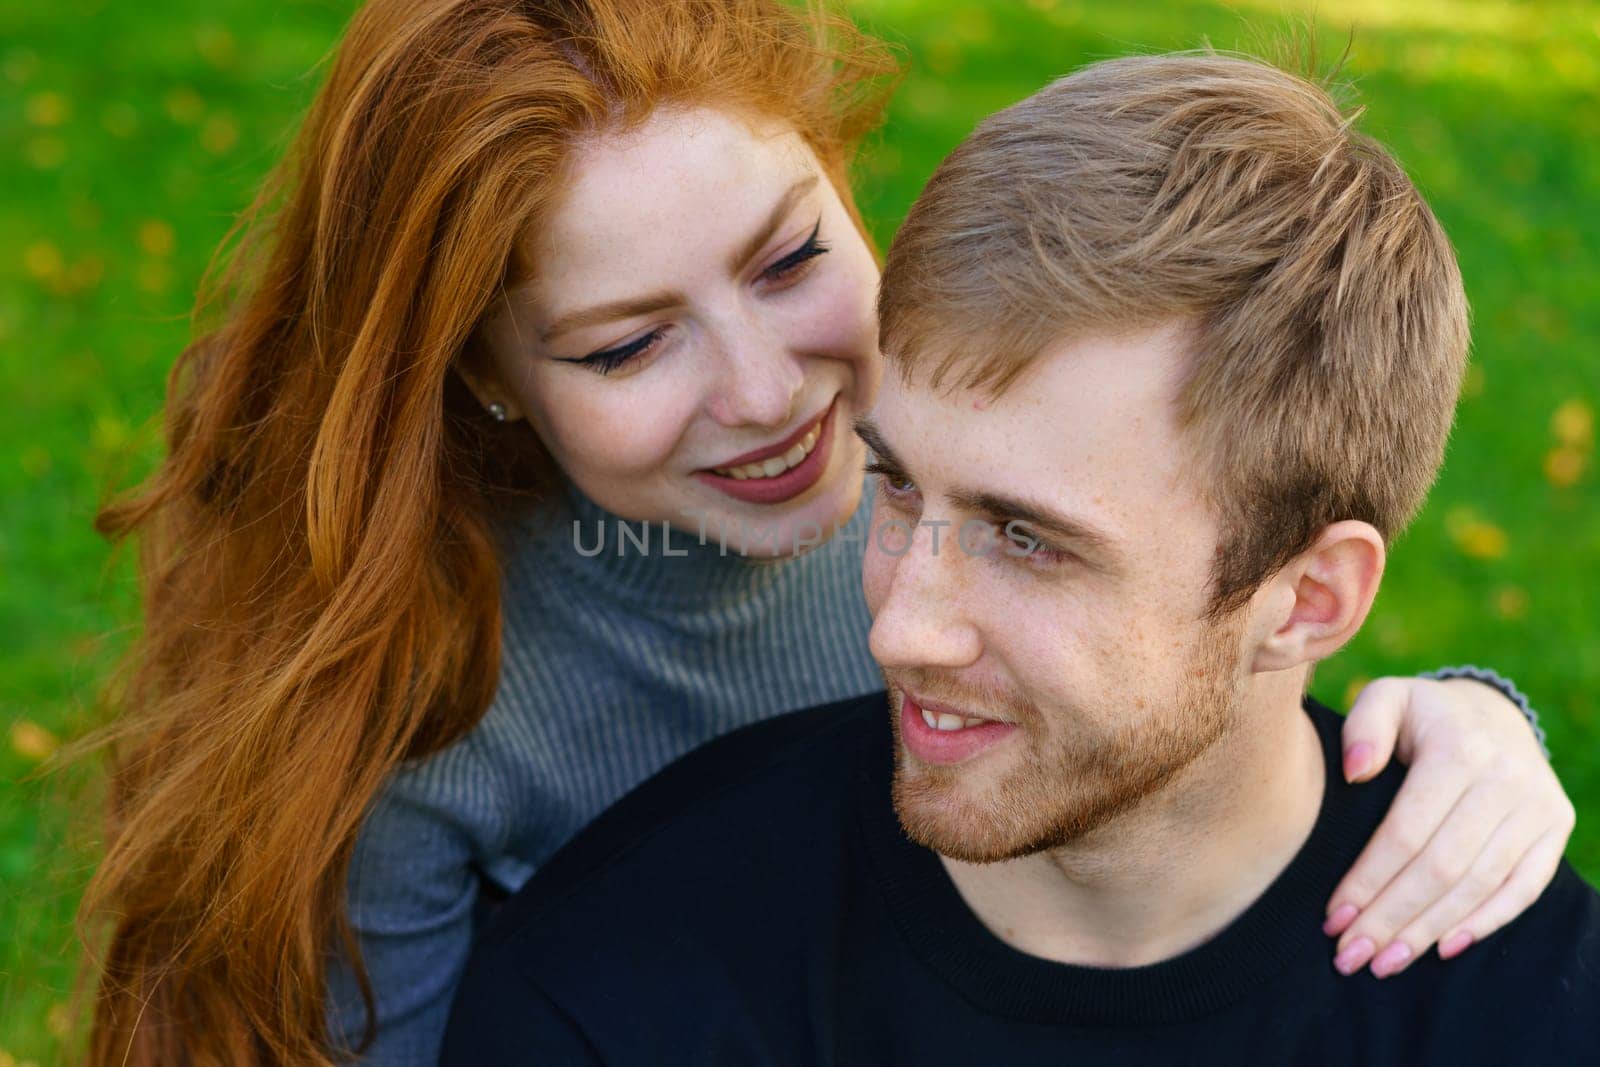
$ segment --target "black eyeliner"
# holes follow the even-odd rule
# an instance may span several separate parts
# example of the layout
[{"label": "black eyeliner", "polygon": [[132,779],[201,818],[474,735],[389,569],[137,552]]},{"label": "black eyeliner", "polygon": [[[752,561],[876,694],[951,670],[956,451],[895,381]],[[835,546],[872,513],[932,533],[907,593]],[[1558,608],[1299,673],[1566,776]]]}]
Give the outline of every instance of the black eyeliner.
[{"label": "black eyeliner", "polygon": [[801,246],[763,271],[763,276],[768,276],[775,273],[780,274],[798,267],[801,263],[821,255],[829,251],[829,247],[817,240],[820,229],[820,215],[816,224]]},{"label": "black eyeliner", "polygon": [[592,367],[603,374],[612,372],[628,360],[646,348],[657,336],[659,329],[650,332],[633,341],[608,349],[597,351],[583,357],[573,358],[557,357],[557,361]]},{"label": "black eyeliner", "polygon": [[[596,351],[586,356],[574,358],[556,357],[557,361],[590,367],[602,374],[609,374],[649,346],[656,337],[659,330],[655,330],[633,341],[608,349]],[[820,216],[801,246],[764,270],[763,277],[780,276],[797,268],[802,264],[829,251],[829,246],[818,241],[821,220]]]}]

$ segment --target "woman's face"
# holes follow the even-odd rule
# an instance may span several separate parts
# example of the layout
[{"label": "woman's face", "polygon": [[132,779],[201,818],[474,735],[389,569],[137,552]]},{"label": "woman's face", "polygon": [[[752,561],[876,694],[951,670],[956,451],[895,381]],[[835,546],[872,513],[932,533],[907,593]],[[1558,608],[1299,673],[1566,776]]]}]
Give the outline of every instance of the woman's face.
[{"label": "woman's face", "polygon": [[535,276],[508,295],[481,331],[510,415],[525,415],[568,477],[597,504],[627,518],[671,522],[751,556],[783,556],[826,538],[855,511],[865,457],[850,422],[873,401],[881,371],[873,304],[878,277],[875,261],[816,157],[794,131],[781,125],[758,125],[716,110],[662,110],[633,132],[595,137],[575,150],[571,182],[526,251]]}]

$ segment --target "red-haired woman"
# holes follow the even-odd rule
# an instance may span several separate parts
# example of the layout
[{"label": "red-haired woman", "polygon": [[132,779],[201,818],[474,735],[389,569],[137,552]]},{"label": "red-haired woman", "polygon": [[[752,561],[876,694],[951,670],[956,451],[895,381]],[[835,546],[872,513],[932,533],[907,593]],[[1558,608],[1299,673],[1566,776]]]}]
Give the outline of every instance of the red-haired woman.
[{"label": "red-haired woman", "polygon": [[[763,716],[878,689],[859,586],[864,457],[849,420],[871,403],[880,372],[872,307],[878,267],[846,178],[859,139],[876,124],[895,66],[884,49],[842,21],[767,0],[373,0],[355,17],[289,159],[262,197],[210,329],[182,357],[170,381],[167,458],[147,485],[100,516],[102,530],[141,541],[146,623],[121,700],[106,856],[85,900],[85,918],[104,927],[91,1059],[95,1064],[325,1064],[356,1048],[374,1063],[431,1063],[482,901],[516,888],[570,835],[633,785],[696,744]],[[1388,679],[1367,689],[1347,730],[1353,773],[1373,774],[1399,745],[1426,785],[1406,794],[1330,907],[1335,933],[1353,925],[1376,947],[1403,933],[1418,951],[1456,929],[1481,937],[1531,902],[1553,872],[1573,816],[1519,711],[1489,685]],[[1463,892],[1436,872],[1470,870],[1490,893]]]}]

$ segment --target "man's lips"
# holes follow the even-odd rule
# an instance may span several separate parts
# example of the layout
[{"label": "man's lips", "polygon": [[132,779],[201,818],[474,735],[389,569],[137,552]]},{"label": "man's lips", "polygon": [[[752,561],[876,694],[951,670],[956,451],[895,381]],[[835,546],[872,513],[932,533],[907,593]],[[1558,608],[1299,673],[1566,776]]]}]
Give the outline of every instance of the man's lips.
[{"label": "man's lips", "polygon": [[921,762],[931,764],[953,764],[967,760],[997,745],[1020,728],[1016,723],[965,714],[952,706],[935,702],[924,704],[911,691],[903,690],[899,720],[902,743],[911,755]]},{"label": "man's lips", "polygon": [[828,405],[777,443],[754,450],[704,469],[729,469],[783,455],[804,439],[809,432],[818,428],[833,405],[833,400]]},{"label": "man's lips", "polygon": [[984,722],[995,722],[1016,725],[1014,721],[991,715],[978,715],[971,709],[927,698],[917,694],[901,686],[901,693],[907,698],[913,700],[918,707],[931,713],[936,717],[943,715],[952,716],[971,722],[975,725]]}]

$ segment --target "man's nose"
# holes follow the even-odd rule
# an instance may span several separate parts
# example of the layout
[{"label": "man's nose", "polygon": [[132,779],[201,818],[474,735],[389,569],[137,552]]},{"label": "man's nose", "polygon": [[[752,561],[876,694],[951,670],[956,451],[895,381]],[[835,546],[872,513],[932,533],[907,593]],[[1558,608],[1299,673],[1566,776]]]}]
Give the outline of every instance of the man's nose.
[{"label": "man's nose", "polygon": [[982,641],[967,606],[973,591],[967,588],[970,568],[963,567],[960,547],[948,526],[902,519],[880,518],[873,525],[867,552],[876,554],[870,563],[884,567],[887,575],[886,592],[875,614],[868,645],[875,659],[885,669],[965,668],[982,655]]}]

